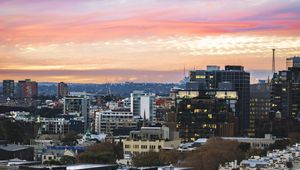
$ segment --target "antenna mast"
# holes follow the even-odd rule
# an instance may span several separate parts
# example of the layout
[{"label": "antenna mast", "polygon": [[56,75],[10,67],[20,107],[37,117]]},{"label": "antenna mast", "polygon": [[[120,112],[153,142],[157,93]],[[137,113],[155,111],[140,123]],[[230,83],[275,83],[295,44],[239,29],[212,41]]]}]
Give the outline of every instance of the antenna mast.
[{"label": "antenna mast", "polygon": [[275,49],[272,49],[273,53],[272,62],[272,73],[274,74],[276,70],[275,69]]}]

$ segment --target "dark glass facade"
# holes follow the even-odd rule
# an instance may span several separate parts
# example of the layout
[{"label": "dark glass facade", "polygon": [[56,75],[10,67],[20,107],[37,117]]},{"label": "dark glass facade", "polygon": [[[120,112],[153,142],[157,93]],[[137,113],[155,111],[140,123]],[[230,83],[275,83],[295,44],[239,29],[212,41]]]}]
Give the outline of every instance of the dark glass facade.
[{"label": "dark glass facade", "polygon": [[288,70],[280,71],[279,72],[274,74],[272,81],[271,102],[271,117],[274,118],[274,117],[281,118],[289,119],[289,118],[293,119],[298,118],[300,117],[300,68],[292,67],[291,66]]},{"label": "dark glass facade", "polygon": [[247,132],[249,125],[249,112],[250,90],[250,73],[245,71],[244,70],[243,66],[232,66],[228,65],[230,66],[225,66],[225,70],[221,70],[217,68],[215,69],[199,70],[195,70],[190,72],[190,82],[187,83],[186,88],[188,90],[205,90],[214,89],[233,90],[237,91],[238,97],[237,105],[236,110],[236,115],[239,119],[240,127],[240,134],[244,134]]},{"label": "dark glass facade", "polygon": [[175,105],[176,107],[177,116],[176,118],[177,122],[176,126],[179,132],[180,138],[185,141],[193,141],[199,138],[215,136],[234,136],[236,131],[236,121],[235,117],[236,111],[237,93],[234,91],[227,91],[205,90],[199,90],[195,91],[189,90],[182,90],[177,92]]},{"label": "dark glass facade", "polygon": [[264,83],[252,84],[250,87],[250,105],[249,124],[249,136],[256,136],[255,131],[257,125],[261,124],[261,123],[269,120],[269,115],[271,103],[271,95],[270,97],[271,90],[270,83],[262,82]]}]

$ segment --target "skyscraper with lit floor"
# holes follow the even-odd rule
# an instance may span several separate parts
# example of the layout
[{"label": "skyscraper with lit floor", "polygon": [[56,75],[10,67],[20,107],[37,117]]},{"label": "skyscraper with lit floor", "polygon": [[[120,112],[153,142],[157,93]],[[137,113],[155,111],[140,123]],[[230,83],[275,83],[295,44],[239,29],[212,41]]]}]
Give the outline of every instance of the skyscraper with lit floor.
[{"label": "skyscraper with lit floor", "polygon": [[250,73],[245,71],[243,66],[237,66],[227,65],[224,70],[220,70],[220,66],[207,66],[207,70],[194,70],[190,72],[190,81],[186,85],[186,90],[214,90],[212,89],[224,90],[228,89],[236,91],[238,98],[236,106],[236,116],[239,118],[240,134],[246,134],[248,129],[249,123],[249,112],[250,90]]},{"label": "skyscraper with lit floor", "polygon": [[300,67],[299,60],[300,62],[300,57],[293,57],[291,58],[287,58],[287,70],[283,70],[278,72],[274,74],[271,83],[271,116],[273,117],[290,119],[300,118]]}]

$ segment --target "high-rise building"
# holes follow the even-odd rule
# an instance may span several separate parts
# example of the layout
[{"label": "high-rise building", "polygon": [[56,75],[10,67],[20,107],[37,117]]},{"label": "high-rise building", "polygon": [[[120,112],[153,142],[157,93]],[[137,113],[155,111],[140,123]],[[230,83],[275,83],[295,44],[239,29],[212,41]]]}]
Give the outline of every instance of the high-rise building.
[{"label": "high-rise building", "polygon": [[[271,93],[271,115],[272,117],[288,119],[292,119],[299,118],[300,116],[300,67],[298,67],[294,63],[292,67],[288,67],[288,70],[284,70],[280,71],[279,72],[274,74],[271,83],[272,83],[271,88],[272,88]],[[286,62],[290,61],[289,57]]]},{"label": "high-rise building", "polygon": [[3,95],[4,97],[8,97],[13,98],[14,96],[14,89],[15,85],[14,84],[14,80],[3,80]]},{"label": "high-rise building", "polygon": [[299,56],[295,56],[293,57],[287,58],[286,61],[286,70],[288,70],[290,68],[300,68],[300,57]]},{"label": "high-rise building", "polygon": [[248,130],[249,120],[249,111],[250,89],[250,73],[245,71],[243,66],[237,66],[227,65],[224,70],[220,70],[220,68],[216,66],[208,66],[206,70],[194,70],[190,72],[190,81],[186,85],[186,90],[214,90],[212,89],[226,90],[230,89],[237,92],[238,99],[236,109],[236,115],[239,119],[240,129],[240,133],[243,134]]},{"label": "high-rise building", "polygon": [[155,94],[151,93],[146,93],[142,91],[133,91],[131,94],[131,112],[132,112],[134,116],[139,116],[144,119],[146,119],[150,121],[152,121],[155,116],[156,112],[155,101]]},{"label": "high-rise building", "polygon": [[61,83],[58,83],[57,90],[57,94],[58,98],[62,98],[68,95],[69,93],[69,89],[67,84],[63,82],[59,82]]},{"label": "high-rise building", "polygon": [[89,112],[90,100],[88,96],[81,95],[83,96],[67,96],[63,98],[64,100],[64,114],[78,116],[83,117],[84,121],[84,130],[87,130],[89,127]]},{"label": "high-rise building", "polygon": [[37,97],[38,95],[38,83],[34,81],[29,80],[31,79],[25,79],[27,80],[22,80],[18,81],[17,86],[17,96],[20,98],[30,98]]},{"label": "high-rise building", "polygon": [[264,81],[259,81],[259,83],[250,85],[250,105],[249,124],[249,136],[255,136],[255,126],[261,122],[268,121],[269,119],[269,115],[271,103],[271,96],[270,98],[271,89],[270,84]]},{"label": "high-rise building", "polygon": [[177,114],[176,118],[177,122],[176,126],[179,132],[179,135],[181,139],[187,142],[190,141],[194,141],[200,138],[205,138],[213,136],[233,136],[237,134],[238,128],[238,124],[237,120],[235,116],[236,112],[236,105],[238,97],[236,91],[230,90],[219,90],[181,90],[177,91],[176,100],[175,98],[176,104],[175,104]]}]

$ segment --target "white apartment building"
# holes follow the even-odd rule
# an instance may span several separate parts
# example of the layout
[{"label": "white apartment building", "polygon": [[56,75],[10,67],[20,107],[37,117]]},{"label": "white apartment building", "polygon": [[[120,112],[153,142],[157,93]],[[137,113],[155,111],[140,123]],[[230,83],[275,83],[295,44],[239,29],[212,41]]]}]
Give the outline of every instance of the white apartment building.
[{"label": "white apartment building", "polygon": [[133,113],[128,110],[123,109],[121,110],[108,110],[96,112],[95,117],[95,131],[98,133],[112,134],[113,130],[117,128],[126,127],[136,127],[137,125],[137,120],[134,119],[133,114]]},{"label": "white apartment building", "polygon": [[131,94],[131,112],[132,112],[134,116],[139,116],[144,119],[146,119],[152,121],[155,116],[156,112],[155,97],[156,97],[155,94],[151,93],[146,93],[143,91],[133,91]]}]

